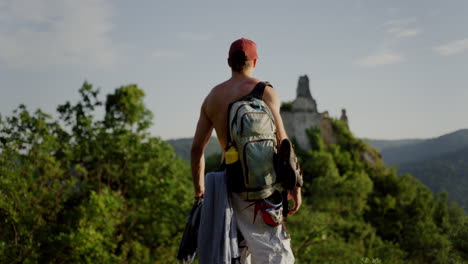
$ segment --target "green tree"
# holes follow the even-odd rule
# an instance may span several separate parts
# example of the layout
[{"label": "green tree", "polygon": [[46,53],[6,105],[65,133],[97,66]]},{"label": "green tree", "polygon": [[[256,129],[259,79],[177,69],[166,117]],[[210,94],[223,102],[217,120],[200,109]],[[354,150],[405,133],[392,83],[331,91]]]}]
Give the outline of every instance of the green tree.
[{"label": "green tree", "polygon": [[[68,102],[58,107],[60,118],[54,119],[39,110],[32,114],[22,105],[9,117],[0,119],[0,236],[0,263],[167,263],[173,261],[191,199],[190,175],[187,163],[175,157],[171,147],[159,138],[151,137],[149,133],[152,115],[143,103],[144,92],[135,85],[122,86],[109,95],[105,103],[98,100],[99,90],[85,82],[79,91],[81,98],[76,104]],[[105,114],[102,120],[97,118],[97,110],[104,106]]]}]

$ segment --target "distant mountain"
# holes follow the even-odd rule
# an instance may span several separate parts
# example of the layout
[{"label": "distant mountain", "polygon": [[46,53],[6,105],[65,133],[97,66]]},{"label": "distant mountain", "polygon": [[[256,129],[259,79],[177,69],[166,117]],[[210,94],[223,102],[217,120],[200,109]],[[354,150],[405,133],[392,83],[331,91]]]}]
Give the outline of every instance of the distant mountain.
[{"label": "distant mountain", "polygon": [[[191,147],[193,140],[193,138],[182,138],[180,139],[175,139],[166,141],[173,147],[173,148],[176,154],[180,157],[186,160],[190,160],[190,155]],[[219,144],[217,139],[214,137],[212,137],[209,142],[206,148],[205,152],[205,156],[206,158],[216,153],[221,153],[221,148]]]},{"label": "distant mountain", "polygon": [[407,145],[415,144],[424,141],[424,139],[409,139],[393,140],[389,140],[369,139],[365,138],[363,140],[378,150],[381,151],[387,148],[400,147]]},{"label": "distant mountain", "polygon": [[381,154],[384,161],[387,165],[397,165],[405,163],[421,161],[437,157],[446,154],[452,153],[463,149],[468,146],[468,129],[463,129],[452,133],[435,138],[423,140],[408,140],[387,142],[387,147],[383,147],[383,144],[371,145],[378,149],[381,149]]},{"label": "distant mountain", "polygon": [[[398,174],[402,174],[409,173],[420,180],[435,192],[446,191],[449,195],[449,199],[458,203],[468,210],[468,166],[468,129],[464,129],[435,138],[429,139],[378,140],[372,139],[363,139],[368,143],[381,152],[382,158],[387,165],[397,167]],[[190,151],[193,138],[183,138],[166,141],[173,147],[176,154],[186,160],[190,160]],[[212,137],[206,149],[205,154],[206,158],[221,151],[219,144],[216,138]]]}]

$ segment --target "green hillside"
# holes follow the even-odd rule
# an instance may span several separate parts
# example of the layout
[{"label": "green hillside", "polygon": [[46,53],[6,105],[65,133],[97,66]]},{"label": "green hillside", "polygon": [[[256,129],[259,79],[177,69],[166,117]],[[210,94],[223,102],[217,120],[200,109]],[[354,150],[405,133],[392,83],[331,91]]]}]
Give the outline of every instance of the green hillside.
[{"label": "green hillside", "polygon": [[468,208],[468,199],[466,194],[468,189],[468,129],[463,129],[436,138],[423,140],[366,140],[373,146],[381,150],[382,156],[385,163],[397,168],[398,174],[402,174],[409,173],[418,179],[432,190],[437,193],[444,191],[448,193],[449,200],[456,202],[465,208]]},{"label": "green hillside", "polygon": [[440,192],[447,192],[448,194],[449,200],[455,201],[468,210],[468,146],[463,149],[452,153],[441,155],[441,156],[418,162],[408,163],[401,164],[398,169],[398,173],[408,173],[414,175],[432,190],[437,193]]},{"label": "green hillside", "polygon": [[468,233],[467,218],[462,209],[455,205],[448,206],[445,194],[434,195],[430,190],[411,175],[398,176],[395,170],[385,167],[377,152],[363,141],[353,137],[346,126],[339,121],[333,121],[333,128],[338,140],[337,144],[328,146],[324,145],[320,132],[316,130],[309,133],[313,151],[298,154],[301,158],[305,184],[304,189],[305,210],[297,217],[291,217],[291,229],[297,231],[293,244],[299,255],[306,256],[301,263],[352,263],[347,260],[362,256],[377,258],[385,263],[466,263],[468,259],[466,252]]},{"label": "green hillside", "polygon": [[[81,99],[76,103],[67,102],[57,108],[57,118],[39,111],[31,112],[23,105],[9,116],[1,115],[0,121],[0,263],[176,263],[175,256],[193,198],[193,190],[188,162],[176,156],[172,147],[166,142],[149,134],[153,114],[143,104],[144,92],[135,85],[122,86],[102,100],[97,89],[86,82],[79,91]],[[398,176],[395,170],[385,167],[376,150],[354,137],[343,122],[332,120],[332,128],[337,140],[334,145],[325,145],[319,130],[308,131],[313,150],[298,153],[304,174],[303,205],[298,213],[287,218],[297,263],[415,263],[468,263],[468,218],[463,209],[454,204],[448,206],[446,195],[434,193],[411,175]],[[104,118],[98,117],[101,110],[105,112]]]}]

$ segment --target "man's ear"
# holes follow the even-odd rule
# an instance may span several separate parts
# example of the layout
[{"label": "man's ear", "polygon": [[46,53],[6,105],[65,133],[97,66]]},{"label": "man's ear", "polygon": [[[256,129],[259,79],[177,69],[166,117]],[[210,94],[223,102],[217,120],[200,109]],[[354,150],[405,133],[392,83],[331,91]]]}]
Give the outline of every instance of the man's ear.
[{"label": "man's ear", "polygon": [[253,64],[254,69],[255,68],[257,63],[257,59],[254,59]]}]

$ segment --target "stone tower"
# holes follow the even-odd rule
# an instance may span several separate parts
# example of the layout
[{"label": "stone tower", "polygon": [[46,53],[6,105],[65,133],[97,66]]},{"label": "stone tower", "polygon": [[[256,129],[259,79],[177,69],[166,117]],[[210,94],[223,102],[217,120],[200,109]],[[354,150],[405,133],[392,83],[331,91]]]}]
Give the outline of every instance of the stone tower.
[{"label": "stone tower", "polygon": [[[336,144],[337,140],[336,136],[333,130],[332,123],[328,111],[320,112],[318,111],[317,104],[310,91],[309,82],[307,75],[299,77],[296,93],[296,99],[291,103],[281,108],[281,114],[286,131],[290,139],[294,139],[300,147],[305,150],[312,149],[307,135],[305,130],[316,128],[320,128],[322,139],[326,145]],[[344,121],[348,126],[348,118],[345,109],[342,109],[340,120]]]},{"label": "stone tower", "polygon": [[293,111],[298,112],[302,111],[305,112],[313,112],[317,113],[317,106],[316,102],[312,96],[310,91],[309,82],[307,75],[303,75],[305,76],[300,76],[296,93],[296,98],[294,102],[292,107]]},{"label": "stone tower", "polygon": [[340,119],[342,121],[347,124],[348,124],[348,118],[346,113],[346,109],[342,109],[342,113]]},{"label": "stone tower", "polygon": [[287,134],[291,139],[295,139],[300,146],[305,149],[310,149],[311,147],[306,133],[306,129],[321,127],[322,117],[324,115],[318,112],[316,101],[312,96],[309,85],[309,79],[306,74],[305,76],[300,76],[296,92],[296,99],[294,100],[290,109],[281,109],[281,114]]}]

